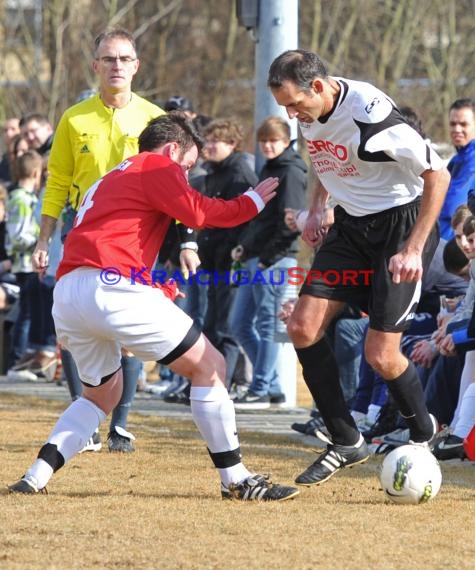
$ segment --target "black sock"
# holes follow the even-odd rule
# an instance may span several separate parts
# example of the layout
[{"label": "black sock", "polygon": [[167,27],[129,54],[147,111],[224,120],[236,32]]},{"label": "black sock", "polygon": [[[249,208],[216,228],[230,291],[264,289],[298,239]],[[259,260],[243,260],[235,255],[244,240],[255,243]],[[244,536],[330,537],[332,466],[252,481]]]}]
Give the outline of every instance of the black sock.
[{"label": "black sock", "polygon": [[314,400],[334,443],[342,445],[353,445],[359,441],[360,434],[350,413],[344,397],[339,378],[339,373],[337,363],[331,347],[325,337],[316,343],[306,348],[296,349],[297,356],[302,366],[304,379],[312,395]]},{"label": "black sock", "polygon": [[408,366],[399,377],[393,380],[386,380],[386,384],[404,419],[410,431],[410,439],[415,442],[421,442],[429,440],[433,435],[433,425],[426,407],[422,385],[416,369],[410,360]]}]

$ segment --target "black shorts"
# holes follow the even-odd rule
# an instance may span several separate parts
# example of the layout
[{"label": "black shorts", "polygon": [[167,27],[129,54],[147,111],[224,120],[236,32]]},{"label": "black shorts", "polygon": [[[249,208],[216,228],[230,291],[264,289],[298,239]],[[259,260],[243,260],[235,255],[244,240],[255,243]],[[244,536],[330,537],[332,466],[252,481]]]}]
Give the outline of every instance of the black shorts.
[{"label": "black shorts", "polygon": [[[339,205],[335,209],[335,221],[327,236],[326,240],[316,254],[312,266],[302,287],[300,293],[349,303],[356,305],[369,314],[370,327],[376,330],[387,332],[399,332],[407,329],[410,325],[421,294],[421,282],[395,284],[388,269],[389,259],[401,250],[415,223],[420,205],[420,199],[406,205],[392,208],[375,214],[359,217],[348,215]],[[428,237],[422,256],[423,270],[426,273],[439,241],[439,232],[437,224]]]}]

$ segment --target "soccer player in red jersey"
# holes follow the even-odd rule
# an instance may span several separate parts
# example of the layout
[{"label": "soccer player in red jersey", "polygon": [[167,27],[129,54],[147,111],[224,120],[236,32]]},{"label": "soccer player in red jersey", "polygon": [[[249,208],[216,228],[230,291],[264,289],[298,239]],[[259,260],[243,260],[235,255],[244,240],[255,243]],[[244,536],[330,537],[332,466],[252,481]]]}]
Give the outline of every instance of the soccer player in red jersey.
[{"label": "soccer player in red jersey", "polygon": [[[60,417],[31,467],[20,480],[8,488],[15,493],[35,493],[44,489],[52,475],[76,454],[117,403],[122,393],[121,349],[125,348],[144,361],[158,361],[191,380],[191,407],[194,420],[206,444],[212,460],[220,475],[222,497],[227,499],[277,501],[288,499],[298,494],[297,488],[272,484],[266,476],[253,474],[242,463],[233,404],[224,385],[225,371],[224,358],[195,326],[191,318],[175,305],[176,284],[154,285],[151,269],[171,220],[175,217],[190,227],[232,227],[252,219],[276,193],[277,178],[268,178],[235,199],[227,201],[205,197],[187,184],[187,173],[197,160],[202,141],[189,120],[182,113],[171,113],[152,120],[139,137],[139,154],[124,161],[92,186],[84,197],[65,245],[64,257],[58,269],[53,311],[58,338],[73,353],[84,387],[83,396],[72,403]],[[46,268],[47,252],[39,262]]]}]

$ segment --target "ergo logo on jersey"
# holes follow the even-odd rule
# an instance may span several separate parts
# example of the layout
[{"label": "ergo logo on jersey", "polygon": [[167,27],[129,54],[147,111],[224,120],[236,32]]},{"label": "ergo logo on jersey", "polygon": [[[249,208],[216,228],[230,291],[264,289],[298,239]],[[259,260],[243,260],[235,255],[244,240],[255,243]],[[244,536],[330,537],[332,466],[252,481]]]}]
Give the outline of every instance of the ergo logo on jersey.
[{"label": "ergo logo on jersey", "polygon": [[346,147],[340,144],[335,144],[330,141],[326,140],[314,140],[310,141],[307,141],[308,145],[308,149],[310,154],[316,154],[316,152],[327,152],[336,158],[341,161],[346,161],[348,158],[348,151]]}]

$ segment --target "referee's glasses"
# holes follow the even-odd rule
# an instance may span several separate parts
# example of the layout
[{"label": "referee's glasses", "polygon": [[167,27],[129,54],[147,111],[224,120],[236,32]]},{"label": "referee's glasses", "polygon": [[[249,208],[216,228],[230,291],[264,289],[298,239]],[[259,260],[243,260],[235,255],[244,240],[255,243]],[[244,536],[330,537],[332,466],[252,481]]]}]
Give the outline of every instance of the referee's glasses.
[{"label": "referee's glasses", "polygon": [[103,56],[95,59],[99,61],[100,61],[106,65],[113,65],[118,59],[122,64],[126,65],[130,64],[136,61],[137,58],[135,58],[131,56]]}]

